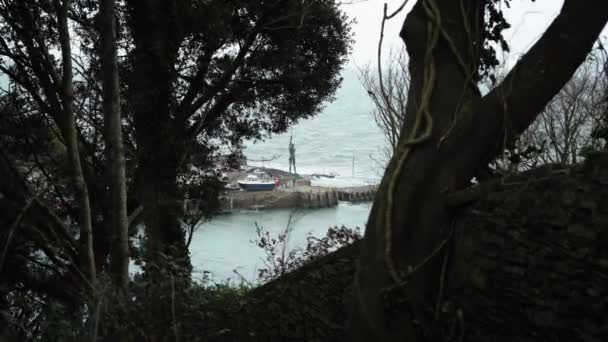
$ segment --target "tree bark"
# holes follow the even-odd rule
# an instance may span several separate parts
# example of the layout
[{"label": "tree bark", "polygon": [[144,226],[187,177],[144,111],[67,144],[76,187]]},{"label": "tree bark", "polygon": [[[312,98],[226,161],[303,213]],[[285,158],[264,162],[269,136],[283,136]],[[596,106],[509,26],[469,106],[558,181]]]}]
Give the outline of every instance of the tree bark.
[{"label": "tree bark", "polygon": [[122,131],[120,105],[120,95],[116,40],[117,34],[114,0],[101,0],[102,46],[101,58],[103,78],[103,103],[107,159],[109,163],[110,211],[111,227],[114,237],[111,247],[112,252],[110,266],[114,281],[118,289],[126,290],[129,282],[129,275],[128,271],[129,263],[128,228],[126,173],[124,147],[122,139]]},{"label": "tree bark", "polygon": [[[575,0],[566,0],[561,12],[543,36],[521,60],[498,88],[482,99],[469,74],[477,69],[480,55],[470,47],[480,45],[480,21],[475,18],[482,18],[483,0],[462,1],[465,11],[461,11],[460,2],[420,0],[404,22],[401,34],[410,55],[411,82],[405,127],[400,138],[400,148],[389,164],[370,214],[354,283],[355,298],[350,317],[349,334],[351,341],[410,341],[439,340],[436,323],[442,292],[446,285],[444,277],[451,264],[449,252],[454,212],[446,206],[446,194],[466,187],[473,176],[503,148],[504,139],[510,139],[528,126],[543,107],[569,79],[584,59],[608,19],[608,4],[600,0],[582,3]],[[420,143],[407,145],[408,140],[423,135],[425,128],[429,128],[427,139]],[[428,111],[425,119],[424,104],[428,104]],[[441,28],[438,34],[437,23]]]},{"label": "tree bark", "polygon": [[190,264],[183,231],[179,221],[181,210],[178,199],[176,179],[181,160],[185,147],[185,122],[176,119],[173,92],[175,78],[174,66],[180,39],[176,23],[174,3],[160,0],[147,1],[133,0],[128,2],[131,14],[130,22],[135,43],[134,64],[132,79],[132,99],[138,149],[138,157],[137,179],[139,195],[143,206],[143,215],[147,239],[146,246],[147,262],[162,265],[161,254],[172,256],[180,259],[179,263],[189,269]]},{"label": "tree bark", "polygon": [[64,0],[62,4],[59,0],[55,0],[55,5],[58,18],[62,60],[62,75],[61,86],[62,114],[58,124],[61,128],[62,133],[67,147],[69,166],[71,172],[75,190],[75,195],[78,208],[80,232],[80,242],[82,246],[82,259],[91,284],[96,284],[96,270],[94,256],[91,210],[87,185],[84,176],[80,156],[78,142],[78,134],[73,109],[73,77],[72,66],[71,45],[68,21],[68,12],[71,4],[71,0]]}]

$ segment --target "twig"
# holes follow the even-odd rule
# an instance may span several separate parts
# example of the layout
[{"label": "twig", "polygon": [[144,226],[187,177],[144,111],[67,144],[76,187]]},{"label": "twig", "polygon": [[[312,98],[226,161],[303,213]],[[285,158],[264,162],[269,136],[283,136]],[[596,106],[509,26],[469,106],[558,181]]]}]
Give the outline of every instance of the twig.
[{"label": "twig", "polygon": [[173,326],[175,341],[177,342],[179,341],[178,328],[178,324],[176,319],[175,298],[175,291],[174,278],[172,274],[171,276],[171,310],[172,316]]},{"label": "twig", "polygon": [[396,110],[393,108],[392,103],[389,98],[384,87],[383,81],[382,66],[382,47],[386,20],[389,20],[402,11],[409,0],[405,0],[398,9],[391,14],[392,15],[387,15],[387,3],[384,4],[383,11],[383,16],[381,24],[381,29],[379,41],[378,46],[377,56],[378,79],[379,84],[380,92],[386,104],[389,111],[393,113],[393,115],[389,115],[390,122],[390,126],[393,130],[392,134],[396,137],[396,126],[394,120],[394,116],[398,115]]},{"label": "twig", "polygon": [[234,268],[232,272],[238,276],[243,283],[244,281],[248,285],[252,287],[254,286],[253,283],[252,283],[248,280],[239,272],[235,269]]},{"label": "twig", "polygon": [[2,271],[8,249],[15,231],[21,222],[24,216],[27,211],[31,206],[34,200],[34,197],[31,197],[26,203],[20,211],[15,220],[9,229],[7,239],[0,258],[0,273]]},{"label": "twig", "polygon": [[143,205],[139,205],[136,209],[132,211],[128,218],[129,225],[131,225],[135,220],[141,213],[143,210]]},{"label": "twig", "polygon": [[390,15],[385,18],[388,20],[389,20],[393,18],[396,15],[402,11],[405,6],[409,1],[410,0],[405,0],[400,6],[397,10],[396,10]]}]

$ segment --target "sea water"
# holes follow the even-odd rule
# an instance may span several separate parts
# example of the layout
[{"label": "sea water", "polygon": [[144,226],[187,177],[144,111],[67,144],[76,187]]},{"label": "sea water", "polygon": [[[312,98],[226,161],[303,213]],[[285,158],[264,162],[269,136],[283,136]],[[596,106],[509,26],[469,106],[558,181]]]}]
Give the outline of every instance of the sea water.
[{"label": "sea water", "polygon": [[[288,146],[291,135],[296,149],[296,163],[298,174],[338,174],[333,178],[320,178],[313,181],[313,185],[346,186],[377,184],[383,174],[385,158],[383,152],[385,141],[372,116],[373,104],[358,79],[356,70],[346,69],[342,74],[344,79],[341,88],[337,91],[335,101],[327,104],[321,113],[313,118],[297,123],[290,132],[274,136],[262,142],[247,142],[245,152],[249,165],[269,167],[288,170]],[[306,235],[310,233],[318,237],[323,237],[330,226],[341,225],[364,228],[372,203],[353,205],[341,202],[337,207],[311,210],[279,210],[247,211],[217,217],[200,225],[194,236],[190,248],[195,275],[200,277],[205,272],[219,283],[230,279],[237,282],[243,280],[255,282],[257,269],[264,267],[264,252],[253,243],[256,238],[256,223],[275,236],[284,230],[290,218],[295,219],[288,243],[288,249],[306,246]],[[271,161],[252,161],[268,159],[277,155],[281,157]]]},{"label": "sea water", "polygon": [[216,282],[223,282],[229,279],[237,283],[244,279],[247,282],[255,283],[257,276],[257,270],[265,267],[265,252],[254,243],[257,238],[256,231],[256,224],[275,237],[286,229],[291,221],[291,227],[286,246],[287,251],[300,247],[304,247],[309,234],[318,237],[323,237],[330,226],[345,226],[353,228],[360,227],[362,234],[371,208],[371,203],[350,204],[341,202],[337,207],[320,209],[292,210],[278,209],[274,210],[246,211],[216,217],[212,220],[201,224],[195,233],[190,248],[195,278],[200,278],[204,273]]},{"label": "sea water", "polygon": [[[383,152],[385,148],[385,140],[372,115],[374,105],[358,79],[356,70],[347,69],[342,72],[343,81],[334,102],[326,104],[322,112],[312,118],[298,122],[290,131],[270,138],[262,142],[247,142],[245,152],[249,165],[270,167],[287,170],[289,154],[288,147],[291,135],[296,151],[296,165],[298,173],[303,174],[319,173],[323,174],[338,173],[337,177],[333,179],[318,180],[339,186],[374,184],[378,182],[383,172],[386,158]],[[278,159],[267,162],[259,161],[279,155]]]}]

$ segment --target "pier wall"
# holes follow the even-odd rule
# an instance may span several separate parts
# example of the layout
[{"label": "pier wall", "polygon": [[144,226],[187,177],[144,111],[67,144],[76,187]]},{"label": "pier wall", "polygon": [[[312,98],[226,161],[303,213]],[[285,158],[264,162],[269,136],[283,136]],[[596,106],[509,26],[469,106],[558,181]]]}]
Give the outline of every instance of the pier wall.
[{"label": "pier wall", "polygon": [[[374,201],[376,190],[376,186],[369,186],[342,188],[316,187],[303,186],[296,187],[286,190],[262,191],[254,192],[240,191],[226,192],[220,198],[222,212],[230,212],[236,210],[282,209],[302,208],[311,209],[330,207],[336,206],[340,200],[355,203]],[[198,201],[194,199],[183,201],[183,210],[186,215],[195,215],[198,208]]]},{"label": "pier wall", "polygon": [[227,212],[235,210],[252,209],[279,209],[302,208],[312,209],[319,208],[332,207],[337,205],[339,201],[345,201],[355,203],[373,201],[376,190],[376,186],[371,186],[344,188],[312,187],[308,186],[301,186],[287,190],[280,190],[260,192],[248,192],[242,191],[226,193],[221,197],[222,209]]}]

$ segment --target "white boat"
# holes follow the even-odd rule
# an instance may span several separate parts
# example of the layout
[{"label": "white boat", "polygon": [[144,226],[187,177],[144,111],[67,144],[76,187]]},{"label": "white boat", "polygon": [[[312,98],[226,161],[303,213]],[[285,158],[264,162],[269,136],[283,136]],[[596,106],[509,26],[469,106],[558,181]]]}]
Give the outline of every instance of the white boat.
[{"label": "white boat", "polygon": [[244,180],[238,181],[239,186],[243,189],[247,191],[269,191],[274,190],[275,186],[275,182],[272,180],[268,180],[262,179],[255,175],[250,175]]}]

